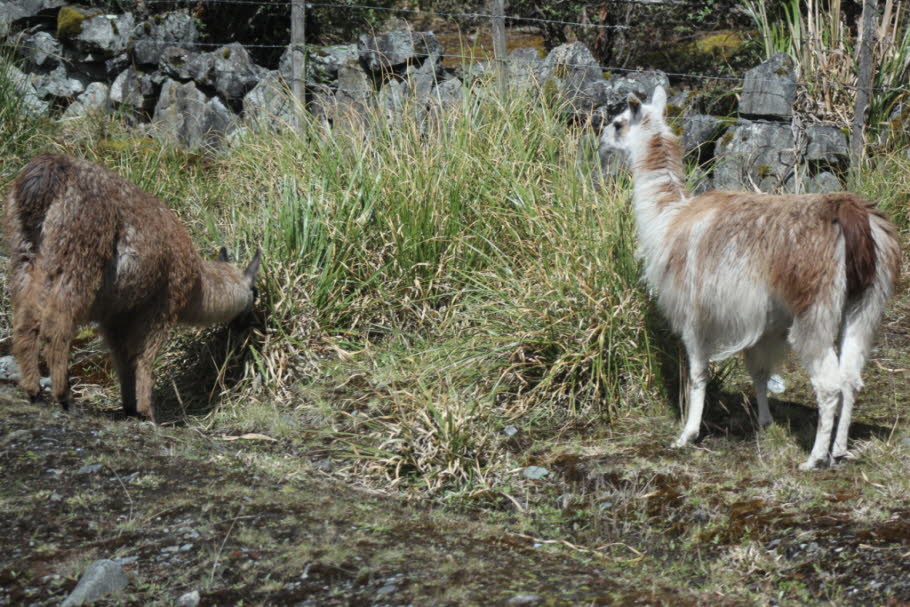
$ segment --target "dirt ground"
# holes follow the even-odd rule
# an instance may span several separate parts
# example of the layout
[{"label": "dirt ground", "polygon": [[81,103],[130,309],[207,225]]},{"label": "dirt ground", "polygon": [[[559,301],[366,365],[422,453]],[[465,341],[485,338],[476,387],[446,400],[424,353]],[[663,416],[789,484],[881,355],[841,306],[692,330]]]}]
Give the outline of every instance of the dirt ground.
[{"label": "dirt ground", "polygon": [[855,458],[834,468],[807,473],[796,470],[811,444],[816,416],[809,383],[792,363],[784,372],[788,390],[771,402],[776,425],[756,434],[743,373],[727,378],[721,400],[711,405],[700,444],[684,451],[667,448],[679,426],[670,412],[653,417],[630,416],[592,434],[515,441],[515,461],[547,469],[547,476],[532,481],[517,471],[511,484],[460,499],[421,498],[418,493],[377,491],[377,485],[339,475],[325,451],[300,438],[226,433],[194,422],[181,426],[159,426],[124,418],[113,408],[84,403],[68,414],[51,405],[27,403],[13,385],[0,384],[0,605],[57,605],[74,587],[88,563],[100,558],[119,559],[131,580],[125,592],[102,601],[103,605],[173,605],[184,592],[199,591],[202,605],[834,605],[910,606],[910,428],[906,420],[910,395],[910,299],[905,288],[888,313],[866,380],[850,439]]}]

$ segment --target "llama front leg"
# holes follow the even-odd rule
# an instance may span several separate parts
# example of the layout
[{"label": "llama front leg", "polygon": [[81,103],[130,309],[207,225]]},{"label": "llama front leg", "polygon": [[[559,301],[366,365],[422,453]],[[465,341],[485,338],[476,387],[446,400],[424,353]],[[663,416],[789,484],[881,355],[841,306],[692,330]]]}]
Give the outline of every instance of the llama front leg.
[{"label": "llama front leg", "polygon": [[818,400],[819,418],[815,440],[808,460],[799,467],[803,470],[811,470],[827,462],[833,426],[834,417],[841,394],[841,375],[835,350],[831,346],[818,359],[808,362],[809,372]]},{"label": "llama front leg", "polygon": [[157,413],[152,400],[154,384],[153,375],[153,366],[159,350],[166,340],[173,324],[162,320],[158,320],[142,327],[142,337],[139,341],[135,361],[135,387],[136,405],[139,415],[150,418],[155,424],[159,421]]},{"label": "llama front leg", "polygon": [[766,428],[773,422],[768,403],[768,384],[772,371],[787,349],[786,336],[769,334],[752,347],[745,351],[744,356],[746,366],[752,380],[755,389],[758,412],[758,423],[760,428]]},{"label": "llama front leg", "polygon": [[703,412],[705,395],[708,378],[707,369],[707,360],[699,349],[692,348],[687,345],[689,368],[688,411],[685,426],[678,439],[674,442],[673,447],[683,447],[693,442],[697,437],[699,433]]}]

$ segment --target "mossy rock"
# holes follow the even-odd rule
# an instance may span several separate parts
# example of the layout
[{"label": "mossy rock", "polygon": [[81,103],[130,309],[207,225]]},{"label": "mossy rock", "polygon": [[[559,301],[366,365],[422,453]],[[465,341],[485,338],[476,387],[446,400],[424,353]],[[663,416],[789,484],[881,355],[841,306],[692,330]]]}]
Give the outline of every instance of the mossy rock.
[{"label": "mossy rock", "polygon": [[82,24],[84,20],[101,14],[100,10],[74,5],[62,7],[58,12],[57,17],[57,39],[69,39],[78,36],[82,31]]},{"label": "mossy rock", "polygon": [[693,47],[699,52],[723,58],[728,58],[742,50],[745,43],[743,39],[737,32],[731,31],[721,31],[706,35],[696,40]]}]

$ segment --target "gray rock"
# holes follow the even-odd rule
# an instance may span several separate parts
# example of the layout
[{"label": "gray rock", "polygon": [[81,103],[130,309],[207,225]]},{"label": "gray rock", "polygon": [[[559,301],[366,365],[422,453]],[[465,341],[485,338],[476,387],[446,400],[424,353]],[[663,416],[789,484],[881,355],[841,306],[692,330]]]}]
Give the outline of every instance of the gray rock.
[{"label": "gray rock", "polygon": [[537,466],[527,466],[522,472],[524,477],[530,480],[540,480],[549,475],[549,470],[543,467]]},{"label": "gray rock", "polygon": [[197,607],[199,604],[201,599],[200,594],[198,590],[195,590],[184,594],[180,596],[176,603],[176,607]]},{"label": "gray rock", "polygon": [[7,381],[18,381],[20,375],[20,371],[17,363],[15,359],[12,355],[7,355],[0,358],[0,380]]},{"label": "gray rock", "polygon": [[30,77],[11,64],[7,64],[4,68],[7,76],[10,80],[20,96],[21,109],[28,114],[34,116],[43,116],[48,114],[50,105],[39,97],[38,93]]},{"label": "gray rock", "polygon": [[94,463],[92,464],[87,464],[81,467],[77,470],[77,474],[96,474],[103,468],[102,464],[98,463]]},{"label": "gray rock", "polygon": [[532,593],[521,593],[514,596],[507,601],[507,605],[525,606],[528,605],[538,605],[544,600],[540,595]]},{"label": "gray rock", "polygon": [[209,146],[220,147],[228,134],[236,128],[236,116],[216,97],[209,98],[191,82],[182,84],[168,79],[163,85],[159,99],[155,107],[152,123],[153,130],[157,136],[175,140],[189,147]]},{"label": "gray rock", "polygon": [[84,83],[78,79],[71,77],[63,65],[58,65],[54,70],[47,74],[35,75],[33,78],[37,95],[42,98],[73,99],[82,93],[85,89]]},{"label": "gray rock", "polygon": [[506,426],[503,430],[503,432],[507,437],[511,437],[513,436],[519,432],[518,428],[513,425],[508,425],[510,426]]},{"label": "gray rock", "polygon": [[792,116],[796,92],[796,80],[792,58],[782,53],[777,53],[767,61],[748,71],[744,77],[743,88],[739,104],[739,112],[741,116],[749,118],[788,119]]},{"label": "gray rock", "polygon": [[82,576],[76,587],[62,603],[60,607],[74,607],[91,603],[103,597],[123,590],[128,585],[128,579],[121,566],[112,560],[102,559],[91,563]]},{"label": "gray rock", "polygon": [[900,441],[902,445],[906,447],[910,447],[910,437],[903,437]]},{"label": "gray rock", "polygon": [[240,43],[232,43],[209,53],[200,54],[191,59],[187,66],[188,73],[193,81],[202,86],[212,88],[226,101],[240,103],[245,95],[256,85],[267,71],[255,64],[250,57],[246,49]]},{"label": "gray rock", "polygon": [[403,30],[375,36],[362,35],[358,42],[358,51],[360,58],[371,72],[385,72],[392,71],[431,56],[438,58],[442,55],[443,48],[432,32],[415,32]]},{"label": "gray rock", "polygon": [[427,109],[429,113],[439,119],[453,114],[452,110],[460,107],[464,99],[464,85],[458,78],[453,78],[448,80],[441,82],[435,86],[430,94]]},{"label": "gray rock", "polygon": [[685,154],[701,161],[707,160],[706,156],[713,152],[717,139],[726,131],[726,123],[722,120],[712,116],[699,114],[685,116],[682,120],[683,130],[681,141]]},{"label": "gray rock", "polygon": [[102,82],[92,82],[86,87],[84,92],[76,98],[76,100],[69,105],[63,113],[63,118],[77,118],[90,114],[97,113],[106,114],[111,110],[110,87]]},{"label": "gray rock", "polygon": [[182,81],[188,81],[192,79],[193,70],[190,69],[198,60],[199,54],[181,47],[171,46],[163,49],[159,61],[159,67],[164,74],[171,78]]},{"label": "gray rock", "polygon": [[407,86],[402,81],[396,80],[389,80],[381,89],[377,97],[377,102],[379,106],[384,112],[389,121],[393,122],[401,118],[408,95]]},{"label": "gray rock", "polygon": [[[519,92],[536,89],[541,83],[543,61],[537,49],[529,48],[519,48],[510,52],[506,59],[509,87],[511,91]],[[495,63],[488,61],[480,61],[465,67],[462,75],[466,82],[472,82],[476,80],[485,80],[495,76]]]},{"label": "gray rock", "polygon": [[538,78],[540,83],[554,82],[564,97],[568,95],[574,97],[586,84],[603,79],[602,71],[598,63],[585,45],[579,42],[575,42],[568,44],[564,44],[553,49],[541,64]]},{"label": "gray rock", "polygon": [[126,106],[147,111],[151,110],[154,106],[161,76],[140,72],[133,67],[129,67],[118,75],[110,87],[109,96],[110,101],[116,106]]},{"label": "gray rock", "polygon": [[199,32],[196,26],[196,20],[185,11],[178,11],[162,16],[158,16],[142,23],[137,29],[133,46],[133,57],[137,64],[141,65],[150,66],[158,64],[166,48],[174,46],[186,49],[193,49],[199,39]]},{"label": "gray rock", "polygon": [[377,590],[377,595],[383,596],[393,594],[398,591],[398,587],[394,584],[387,584]]},{"label": "gray rock", "polygon": [[832,172],[824,171],[807,179],[804,184],[804,191],[808,193],[827,193],[843,191],[843,185],[837,177]]},{"label": "gray rock", "polygon": [[433,57],[429,57],[420,66],[408,66],[406,73],[406,82],[408,94],[419,102],[425,103],[437,84],[439,79],[439,63],[437,58]]},{"label": "gray rock", "polygon": [[[356,44],[320,47],[309,47],[307,56],[305,82],[312,84],[332,84],[337,80],[339,67],[352,62],[358,62],[359,52]],[[293,80],[291,50],[289,46],[282,55],[279,62],[279,72],[289,85]],[[298,49],[294,53],[303,54]]]},{"label": "gray rock", "polygon": [[295,101],[291,92],[278,71],[271,71],[243,98],[243,112],[245,120],[253,126],[276,129],[297,128],[298,118]]},{"label": "gray rock", "polygon": [[763,192],[784,191],[792,191],[793,183],[793,168],[800,156],[789,124],[782,124],[739,120],[736,125],[719,139],[715,151],[714,187],[718,189],[745,190],[754,190],[753,185]]},{"label": "gray rock", "polygon": [[58,8],[68,3],[68,0],[6,0],[0,2],[0,38],[5,38],[14,26],[19,25],[20,21],[36,16],[43,11]]},{"label": "gray rock", "polygon": [[59,65],[63,57],[63,49],[61,44],[49,32],[38,32],[24,40],[19,48],[20,55],[26,60],[28,64],[37,68],[49,69]]},{"label": "gray rock", "polygon": [[357,62],[350,62],[339,67],[337,83],[337,88],[333,93],[329,88],[316,89],[311,110],[316,116],[340,126],[347,122],[360,121],[366,117],[370,101],[374,95],[372,81]]},{"label": "gray rock", "polygon": [[510,90],[515,91],[527,90],[539,84],[538,77],[543,64],[543,59],[537,49],[531,48],[518,48],[510,52],[507,57],[507,66]]},{"label": "gray rock", "polygon": [[840,128],[824,125],[812,125],[807,130],[807,137],[808,141],[804,159],[814,168],[831,168],[841,170],[849,169],[850,159],[850,154],[847,137]]},{"label": "gray rock", "polygon": [[82,21],[81,31],[73,38],[77,47],[88,53],[102,57],[112,57],[122,53],[127,50],[135,25],[133,14],[128,12],[118,15],[104,14],[86,18]]}]

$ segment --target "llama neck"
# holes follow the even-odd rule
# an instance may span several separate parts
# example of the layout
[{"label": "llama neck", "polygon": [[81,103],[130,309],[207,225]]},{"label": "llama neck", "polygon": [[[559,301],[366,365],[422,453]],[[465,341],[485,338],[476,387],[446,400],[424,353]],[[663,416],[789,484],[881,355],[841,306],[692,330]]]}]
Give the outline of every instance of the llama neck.
[{"label": "llama neck", "polygon": [[221,262],[203,262],[200,266],[199,277],[180,316],[180,323],[194,325],[207,325],[231,321],[248,308],[252,302],[252,295],[244,275],[235,266]]},{"label": "llama neck", "polygon": [[633,179],[633,201],[639,237],[640,251],[645,258],[653,258],[652,253],[659,248],[664,239],[669,221],[675,210],[687,203],[690,197],[685,185],[681,148],[673,135],[668,132],[653,135],[641,145],[632,149],[631,160]]}]

